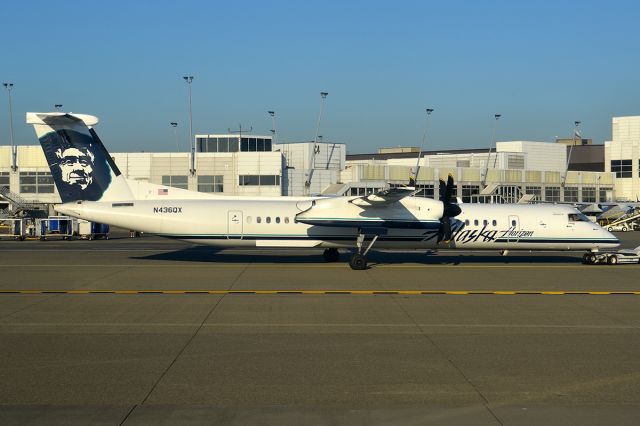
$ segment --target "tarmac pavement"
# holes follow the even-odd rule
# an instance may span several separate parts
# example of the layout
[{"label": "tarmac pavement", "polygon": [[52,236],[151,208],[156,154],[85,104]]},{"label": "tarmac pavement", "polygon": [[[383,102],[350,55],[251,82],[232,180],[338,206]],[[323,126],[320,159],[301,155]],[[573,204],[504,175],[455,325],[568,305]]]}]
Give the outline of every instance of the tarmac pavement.
[{"label": "tarmac pavement", "polygon": [[[443,251],[427,256],[423,253],[375,253],[367,271],[351,271],[346,263],[325,264],[318,251],[217,250],[151,237],[136,239],[118,238],[107,241],[0,242],[0,424],[126,424],[448,424],[637,424],[640,412],[640,294],[611,294],[617,292],[640,292],[638,280],[640,265],[582,266],[579,253],[516,254],[504,257],[495,254]],[[620,234],[627,248],[638,245],[635,233]],[[222,292],[190,294],[185,290]],[[603,295],[566,293],[598,291]],[[247,289],[258,294],[233,293]],[[520,294],[539,290],[547,294]],[[442,291],[447,294],[420,293]]]}]

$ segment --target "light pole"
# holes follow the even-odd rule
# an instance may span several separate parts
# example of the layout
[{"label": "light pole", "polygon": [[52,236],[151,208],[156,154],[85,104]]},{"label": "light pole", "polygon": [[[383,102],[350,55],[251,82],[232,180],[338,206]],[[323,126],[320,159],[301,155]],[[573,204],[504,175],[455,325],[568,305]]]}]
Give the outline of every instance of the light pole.
[{"label": "light pole", "polygon": [[[485,166],[484,174],[480,177],[482,178],[481,185],[484,187],[486,183],[488,172],[490,158],[493,146],[495,143],[496,133],[498,120],[501,118],[501,114],[494,114],[494,119],[495,119],[493,128],[491,144],[488,153],[487,160]],[[494,167],[497,160],[497,155],[494,161]]]},{"label": "light pole", "polygon": [[325,99],[327,98],[328,92],[320,92],[321,100],[321,102],[319,114],[317,122],[316,131],[314,141],[314,145],[317,141],[317,137],[318,138],[320,124],[323,112]]},{"label": "light pole", "polygon": [[174,137],[176,145],[176,152],[179,152],[179,146],[178,142],[177,129],[178,123],[176,122],[170,122],[169,124],[172,126],[174,134]]},{"label": "light pole", "polygon": [[423,133],[420,150],[419,151],[415,171],[415,175],[410,177],[409,182],[409,186],[415,187],[417,184],[419,170],[422,153],[426,140],[428,125],[428,121],[431,114],[434,110],[433,108],[425,108],[426,115],[425,124],[425,129]]},{"label": "light pole", "polygon": [[194,78],[193,76],[184,76],[183,79],[187,82],[189,89],[189,133],[191,152],[191,162],[190,171],[191,175],[195,175],[196,170],[195,169],[195,144],[193,139],[192,116],[192,94],[191,85]]},{"label": "light pole", "polygon": [[317,144],[320,125],[324,107],[325,100],[329,92],[320,92],[321,99],[319,115],[318,116],[315,135],[314,138],[313,152],[310,158],[309,166],[307,170],[307,179],[305,183],[305,194],[309,196],[310,190],[311,181],[313,174],[313,167],[314,163],[315,155],[317,151]]},{"label": "light pole", "polygon": [[271,116],[272,120],[272,127],[271,131],[273,140],[273,144],[277,143],[277,131],[276,122],[275,111],[267,111],[270,116]]},{"label": "light pole", "polygon": [[11,170],[15,172],[17,170],[17,166],[16,162],[17,152],[16,148],[14,144],[14,134],[12,118],[12,101],[11,92],[13,88],[13,83],[9,83],[5,82],[3,85],[7,91],[8,95],[9,113],[10,142],[11,148]]},{"label": "light pole", "polygon": [[[494,124],[492,138],[492,145],[495,146],[497,142],[496,139],[496,134],[498,122],[501,116],[501,114],[494,114],[495,121]],[[493,168],[495,168],[497,159],[497,147],[496,149],[496,154],[494,157],[494,161]]]},{"label": "light pole", "polygon": [[569,152],[567,156],[567,159],[565,171],[561,184],[562,187],[564,188],[565,185],[571,158],[572,154],[573,147],[576,145],[577,139],[579,136],[581,140],[581,136],[579,131],[579,127],[581,123],[581,121],[574,121],[574,131],[572,144],[569,149]]}]

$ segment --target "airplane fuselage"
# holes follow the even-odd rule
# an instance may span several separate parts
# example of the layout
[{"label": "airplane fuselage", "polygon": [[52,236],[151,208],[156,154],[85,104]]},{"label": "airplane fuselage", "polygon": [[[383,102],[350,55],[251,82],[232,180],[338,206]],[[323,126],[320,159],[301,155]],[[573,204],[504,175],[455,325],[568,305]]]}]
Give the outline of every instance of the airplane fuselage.
[{"label": "airplane fuselage", "polygon": [[610,233],[576,213],[575,209],[561,205],[536,205],[460,204],[461,212],[452,222],[452,237],[450,242],[438,242],[442,204],[435,200],[418,197],[408,197],[400,201],[392,208],[362,208],[344,201],[347,197],[338,198],[333,209],[330,203],[324,208],[328,198],[313,197],[305,198],[275,197],[271,198],[219,197],[191,200],[165,199],[106,202],[85,201],[61,204],[57,209],[61,213],[88,220],[200,244],[224,247],[284,247],[353,248],[358,234],[380,234],[374,247],[404,249],[458,248],[477,250],[594,250],[619,246],[619,241]]}]

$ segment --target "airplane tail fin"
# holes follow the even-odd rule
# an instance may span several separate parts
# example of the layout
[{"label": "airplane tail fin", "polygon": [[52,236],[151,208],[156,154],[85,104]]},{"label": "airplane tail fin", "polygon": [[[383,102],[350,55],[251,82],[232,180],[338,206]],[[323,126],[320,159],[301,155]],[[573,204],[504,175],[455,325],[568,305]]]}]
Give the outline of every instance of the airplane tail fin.
[{"label": "airplane tail fin", "polygon": [[81,200],[96,201],[109,201],[133,199],[132,192],[123,176],[92,127],[99,122],[97,117],[81,114],[70,114],[61,112],[43,113],[34,113],[28,112],[25,117],[28,124],[33,124],[36,134],[40,142],[57,188],[63,203]]}]

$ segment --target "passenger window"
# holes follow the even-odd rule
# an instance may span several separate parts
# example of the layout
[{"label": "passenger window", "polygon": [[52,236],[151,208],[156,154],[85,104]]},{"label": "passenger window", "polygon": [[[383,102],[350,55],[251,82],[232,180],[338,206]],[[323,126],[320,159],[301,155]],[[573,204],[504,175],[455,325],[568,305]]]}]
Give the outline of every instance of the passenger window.
[{"label": "passenger window", "polygon": [[515,227],[517,223],[516,220],[512,220],[511,223],[512,226]]},{"label": "passenger window", "polygon": [[266,223],[271,223],[271,218],[270,217],[266,217]]},{"label": "passenger window", "polygon": [[474,225],[477,226],[479,225],[479,221],[477,220],[478,219],[474,220]]},{"label": "passenger window", "polygon": [[486,226],[488,225],[488,220],[483,220],[483,225]]},{"label": "passenger window", "polygon": [[287,224],[289,223],[289,218],[287,217],[284,218],[284,223]]},{"label": "passenger window", "polygon": [[469,226],[470,222],[469,219],[466,219],[464,222],[465,226]]},{"label": "passenger window", "polygon": [[246,221],[248,224],[252,223],[252,218],[251,216],[247,216]]},{"label": "passenger window", "polygon": [[261,217],[258,216],[256,219],[257,224],[258,223],[261,223]]},{"label": "passenger window", "polygon": [[275,223],[278,223],[279,225],[280,221],[280,217],[276,217],[275,219]]},{"label": "passenger window", "polygon": [[492,226],[495,226],[493,227],[497,226],[497,221],[496,220],[492,220]]}]

